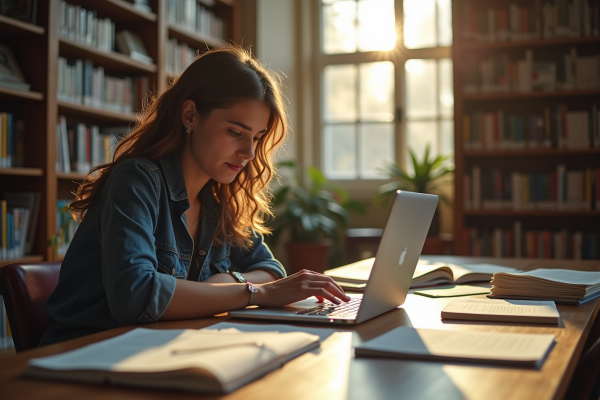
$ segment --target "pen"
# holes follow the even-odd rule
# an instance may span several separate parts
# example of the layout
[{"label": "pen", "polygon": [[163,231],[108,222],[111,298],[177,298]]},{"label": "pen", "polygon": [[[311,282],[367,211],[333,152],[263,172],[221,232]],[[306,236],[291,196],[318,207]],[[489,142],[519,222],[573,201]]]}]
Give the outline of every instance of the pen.
[{"label": "pen", "polygon": [[209,347],[205,347],[185,349],[174,349],[171,354],[183,354],[214,350],[233,347],[242,346],[246,346],[250,345],[255,346],[261,348],[266,347],[262,341],[254,341],[252,342],[245,342],[235,343]]}]

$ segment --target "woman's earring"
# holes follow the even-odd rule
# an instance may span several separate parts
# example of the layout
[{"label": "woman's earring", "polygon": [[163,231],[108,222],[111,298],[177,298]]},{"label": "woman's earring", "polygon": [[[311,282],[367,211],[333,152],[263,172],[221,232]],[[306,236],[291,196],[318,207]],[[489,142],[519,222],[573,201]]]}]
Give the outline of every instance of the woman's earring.
[{"label": "woman's earring", "polygon": [[192,130],[191,125],[186,125],[186,129],[185,129],[188,134],[192,132]]}]

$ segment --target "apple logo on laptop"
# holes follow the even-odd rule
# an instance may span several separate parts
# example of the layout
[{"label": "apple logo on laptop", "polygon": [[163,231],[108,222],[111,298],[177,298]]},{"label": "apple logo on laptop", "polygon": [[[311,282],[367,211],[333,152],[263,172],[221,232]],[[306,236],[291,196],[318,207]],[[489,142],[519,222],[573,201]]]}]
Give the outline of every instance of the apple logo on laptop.
[{"label": "apple logo on laptop", "polygon": [[402,253],[401,253],[399,261],[399,265],[402,265],[404,261],[407,251],[407,246]]}]

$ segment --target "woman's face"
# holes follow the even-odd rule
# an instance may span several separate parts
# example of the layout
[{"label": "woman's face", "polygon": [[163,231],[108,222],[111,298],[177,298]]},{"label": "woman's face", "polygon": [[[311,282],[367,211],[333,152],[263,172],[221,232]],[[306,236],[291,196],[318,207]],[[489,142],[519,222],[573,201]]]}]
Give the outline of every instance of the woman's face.
[{"label": "woman's face", "polygon": [[[220,183],[226,184],[231,183],[247,162],[251,161],[255,156],[254,150],[265,133],[270,115],[270,108],[263,102],[256,100],[243,100],[226,109],[215,109],[208,115],[203,117],[194,111],[189,142],[191,155],[201,172]],[[184,125],[187,125],[186,121],[185,104],[184,107]]]}]

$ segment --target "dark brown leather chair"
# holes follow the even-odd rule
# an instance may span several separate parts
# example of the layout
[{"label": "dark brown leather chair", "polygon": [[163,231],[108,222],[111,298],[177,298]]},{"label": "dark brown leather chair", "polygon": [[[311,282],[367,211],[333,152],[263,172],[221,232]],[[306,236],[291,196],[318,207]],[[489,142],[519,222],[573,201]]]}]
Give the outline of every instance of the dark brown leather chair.
[{"label": "dark brown leather chair", "polygon": [[0,289],[3,296],[9,322],[15,346],[17,352],[37,347],[39,341],[47,328],[47,317],[45,309],[47,301],[58,282],[61,262],[39,262],[37,263],[19,263],[7,265],[0,269]]}]

